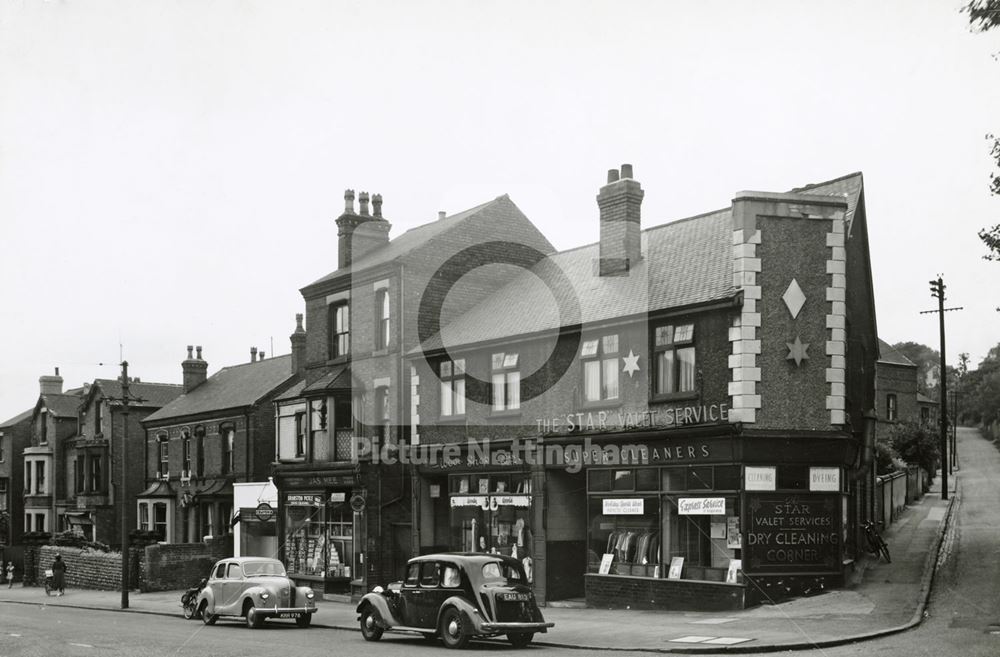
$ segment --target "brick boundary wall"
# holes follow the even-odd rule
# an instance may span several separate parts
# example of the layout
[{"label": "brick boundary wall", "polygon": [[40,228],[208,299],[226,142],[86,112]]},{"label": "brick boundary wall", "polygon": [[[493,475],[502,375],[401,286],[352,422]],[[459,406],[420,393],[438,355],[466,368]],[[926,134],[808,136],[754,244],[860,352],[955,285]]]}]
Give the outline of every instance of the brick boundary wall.
[{"label": "brick boundary wall", "polygon": [[[156,544],[130,548],[130,588],[146,592],[184,589],[194,585],[202,578],[207,577],[212,566],[217,561],[232,555],[232,537],[226,536],[203,543],[181,544]],[[102,590],[121,590],[121,555],[115,551],[107,553],[64,546],[38,545],[26,546],[24,586],[43,585],[44,571],[52,566],[56,554],[60,554],[67,567],[66,587]]]}]

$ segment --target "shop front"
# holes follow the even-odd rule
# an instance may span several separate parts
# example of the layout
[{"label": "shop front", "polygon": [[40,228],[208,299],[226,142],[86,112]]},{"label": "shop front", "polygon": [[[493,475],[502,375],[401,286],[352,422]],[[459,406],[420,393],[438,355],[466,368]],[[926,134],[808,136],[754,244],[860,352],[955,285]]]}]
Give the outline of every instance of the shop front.
[{"label": "shop front", "polygon": [[351,595],[353,589],[364,589],[364,495],[354,484],[354,474],[335,475],[327,474],[315,476],[287,476],[278,481],[279,492],[278,501],[279,535],[282,540],[281,558],[290,577],[300,584],[304,584],[330,595]]}]

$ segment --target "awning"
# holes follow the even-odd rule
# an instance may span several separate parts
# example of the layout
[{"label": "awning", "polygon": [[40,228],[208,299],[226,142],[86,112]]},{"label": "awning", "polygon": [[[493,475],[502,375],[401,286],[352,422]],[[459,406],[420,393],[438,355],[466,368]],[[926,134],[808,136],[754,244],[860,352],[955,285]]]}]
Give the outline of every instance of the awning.
[{"label": "awning", "polygon": [[351,391],[356,388],[363,388],[359,385],[355,386],[350,373],[347,367],[340,367],[333,370],[328,374],[303,389],[302,393],[305,395],[312,393],[324,391]]}]

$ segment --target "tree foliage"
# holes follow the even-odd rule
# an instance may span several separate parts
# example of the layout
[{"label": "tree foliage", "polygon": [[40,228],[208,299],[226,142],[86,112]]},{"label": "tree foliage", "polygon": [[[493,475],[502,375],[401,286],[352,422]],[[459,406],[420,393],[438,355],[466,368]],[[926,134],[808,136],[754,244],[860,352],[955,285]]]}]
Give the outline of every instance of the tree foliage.
[{"label": "tree foliage", "polygon": [[939,436],[930,425],[907,421],[903,421],[892,426],[889,431],[889,445],[906,463],[918,466],[924,470],[932,480],[934,476],[940,452],[939,447]]},{"label": "tree foliage", "polygon": [[938,351],[928,346],[914,342],[908,341],[895,344],[891,346],[911,361],[918,366],[918,391],[925,394],[932,392],[927,388],[926,381],[926,373],[935,367],[940,365],[940,357]]},{"label": "tree foliage", "polygon": [[1000,0],[970,0],[970,2],[961,10],[969,15],[970,24],[975,31],[984,32],[996,27],[1000,25]]},{"label": "tree foliage", "polygon": [[958,392],[959,420],[967,423],[990,425],[1000,419],[1000,343],[991,349],[976,369],[970,370],[958,380],[956,388]]}]

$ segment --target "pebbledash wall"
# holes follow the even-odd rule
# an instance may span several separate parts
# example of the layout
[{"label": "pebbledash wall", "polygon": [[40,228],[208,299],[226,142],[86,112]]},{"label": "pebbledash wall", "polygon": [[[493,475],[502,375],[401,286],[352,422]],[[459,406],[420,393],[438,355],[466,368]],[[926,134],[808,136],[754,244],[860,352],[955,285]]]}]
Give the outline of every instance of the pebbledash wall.
[{"label": "pebbledash wall", "polygon": [[[131,548],[130,553],[130,577],[133,581],[131,588],[144,592],[176,590],[190,587],[206,576],[215,562],[232,554],[232,542],[224,536],[206,543],[178,544],[156,544]],[[117,552],[107,553],[62,546],[41,545],[26,548],[35,567],[26,573],[24,585],[41,585],[44,581],[44,572],[51,567],[58,553],[67,566],[66,587],[102,590],[121,590],[121,555]]]}]

